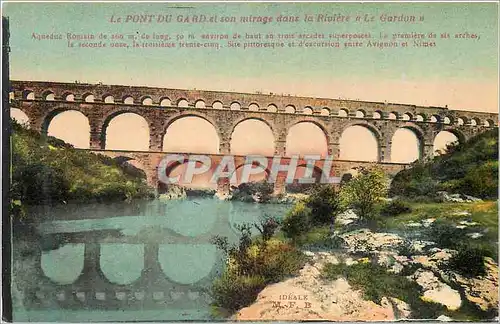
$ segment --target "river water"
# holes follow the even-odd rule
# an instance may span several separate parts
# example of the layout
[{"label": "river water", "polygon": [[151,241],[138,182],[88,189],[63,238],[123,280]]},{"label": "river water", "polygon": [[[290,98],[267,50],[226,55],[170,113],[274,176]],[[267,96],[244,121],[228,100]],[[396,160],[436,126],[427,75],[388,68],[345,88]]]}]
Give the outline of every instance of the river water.
[{"label": "river water", "polygon": [[[228,237],[230,242],[238,242],[237,225],[245,223],[257,223],[269,216],[282,218],[291,206],[282,204],[260,204],[220,200],[209,198],[191,198],[184,200],[163,201],[159,200],[114,204],[68,205],[53,207],[34,207],[30,211],[39,221],[37,225],[45,248],[37,257],[15,254],[13,276],[16,282],[13,292],[16,301],[13,308],[15,321],[62,321],[66,322],[111,321],[208,320],[211,315],[210,300],[206,291],[223,266],[222,254],[209,241],[215,235]],[[87,268],[87,249],[98,265],[95,277],[83,275]]]}]

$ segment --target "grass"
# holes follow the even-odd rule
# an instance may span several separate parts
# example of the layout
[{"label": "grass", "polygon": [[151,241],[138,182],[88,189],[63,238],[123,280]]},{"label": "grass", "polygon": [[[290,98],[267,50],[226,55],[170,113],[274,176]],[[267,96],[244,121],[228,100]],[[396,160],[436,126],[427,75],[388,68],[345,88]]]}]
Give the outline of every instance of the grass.
[{"label": "grass", "polygon": [[[426,238],[434,242],[437,237],[433,237],[432,228],[438,226],[448,226],[453,229],[460,221],[467,221],[479,223],[478,225],[455,231],[459,237],[454,238],[454,242],[443,247],[458,249],[462,246],[466,245],[470,247],[485,251],[485,255],[498,260],[498,203],[495,201],[483,201],[485,202],[467,203],[414,203],[411,205],[413,210],[411,213],[402,214],[394,217],[387,217],[380,220],[378,225],[380,230],[414,231],[416,229],[407,227],[406,224],[410,222],[418,222],[430,218],[437,219],[429,231],[419,227],[419,231],[427,232],[430,237]],[[484,236],[474,239],[470,238],[465,233],[480,232]],[[456,215],[456,213],[466,211],[469,215]]]},{"label": "grass", "polygon": [[[429,218],[434,218],[450,222],[456,222],[467,219],[477,222],[482,226],[488,229],[488,232],[493,232],[498,235],[498,206],[496,201],[483,201],[485,202],[467,203],[412,203],[411,206],[413,210],[409,213],[405,213],[394,217],[387,217],[379,222],[379,226],[384,229],[405,229],[408,222],[417,222]],[[468,211],[471,215],[464,216],[454,215],[456,212]]]}]

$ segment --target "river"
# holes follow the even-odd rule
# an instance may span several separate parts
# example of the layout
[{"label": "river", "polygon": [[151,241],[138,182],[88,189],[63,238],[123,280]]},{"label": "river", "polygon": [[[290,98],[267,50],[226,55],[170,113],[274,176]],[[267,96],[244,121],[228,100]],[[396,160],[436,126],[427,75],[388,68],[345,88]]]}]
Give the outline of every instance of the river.
[{"label": "river", "polygon": [[149,321],[208,320],[211,314],[209,291],[212,280],[221,272],[224,261],[221,254],[209,240],[216,235],[228,237],[230,242],[238,242],[238,232],[236,225],[246,223],[257,223],[269,216],[282,218],[290,206],[282,204],[261,204],[219,200],[210,198],[190,198],[185,200],[157,200],[115,204],[66,205],[52,207],[32,207],[29,212],[39,220],[37,226],[45,249],[33,256],[14,252],[14,317],[14,321],[27,321],[48,322],[54,321],[75,322],[98,321]]}]

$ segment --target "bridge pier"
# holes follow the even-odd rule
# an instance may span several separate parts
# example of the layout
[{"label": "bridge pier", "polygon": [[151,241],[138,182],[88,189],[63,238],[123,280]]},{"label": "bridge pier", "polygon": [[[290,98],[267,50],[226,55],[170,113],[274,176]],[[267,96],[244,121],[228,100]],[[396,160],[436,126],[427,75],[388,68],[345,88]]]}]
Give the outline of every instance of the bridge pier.
[{"label": "bridge pier", "polygon": [[339,159],[340,155],[340,145],[337,141],[337,143],[329,143],[328,146],[328,155],[333,157],[334,160]]},{"label": "bridge pier", "polygon": [[92,149],[102,149],[101,136],[101,131],[92,131],[91,129],[90,135],[90,139],[89,148]]},{"label": "bridge pier", "polygon": [[230,192],[230,186],[231,186],[229,178],[219,178],[217,181],[217,194],[221,197],[228,195]]},{"label": "bridge pier", "polygon": [[149,145],[149,150],[152,151],[162,151],[163,147],[163,136],[154,131],[156,130],[154,129],[153,128],[150,132]]},{"label": "bridge pier", "polygon": [[433,158],[434,154],[434,146],[432,142],[430,143],[425,143],[423,144],[423,148],[421,152],[422,156],[421,155],[421,160],[428,160]]},{"label": "bridge pier", "polygon": [[274,184],[274,189],[273,194],[275,195],[279,195],[285,193],[286,189],[286,182],[287,174],[283,172],[278,172],[275,183]]},{"label": "bridge pier", "polygon": [[391,162],[391,156],[392,154],[391,149],[392,143],[388,143],[387,145],[381,146],[380,147],[378,161],[389,162]]},{"label": "bridge pier", "polygon": [[275,155],[281,156],[285,156],[286,152],[286,140],[276,140],[275,143]]}]

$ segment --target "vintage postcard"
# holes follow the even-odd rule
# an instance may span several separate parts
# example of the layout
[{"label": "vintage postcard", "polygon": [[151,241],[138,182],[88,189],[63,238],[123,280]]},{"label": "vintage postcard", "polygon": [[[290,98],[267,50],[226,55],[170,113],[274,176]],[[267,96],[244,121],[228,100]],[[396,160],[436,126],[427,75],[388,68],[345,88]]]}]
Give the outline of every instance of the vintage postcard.
[{"label": "vintage postcard", "polygon": [[395,3],[391,2],[168,2],[142,3],[120,2],[6,2],[2,4],[3,52],[3,203],[4,263],[3,319],[16,322],[335,321],[386,321],[409,320],[462,321],[498,321],[498,2]]}]

